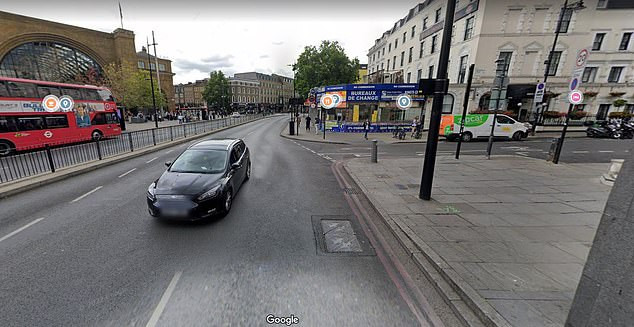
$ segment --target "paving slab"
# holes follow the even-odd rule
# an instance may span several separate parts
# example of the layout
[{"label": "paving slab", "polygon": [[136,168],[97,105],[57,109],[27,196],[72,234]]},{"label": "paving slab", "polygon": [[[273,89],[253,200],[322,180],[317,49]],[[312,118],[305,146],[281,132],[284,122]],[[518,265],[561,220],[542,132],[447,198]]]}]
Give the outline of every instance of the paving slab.
[{"label": "paving slab", "polygon": [[[481,156],[466,156],[458,160],[448,156],[438,156],[437,160],[432,200],[424,201],[417,199],[418,181],[421,174],[420,157],[385,159],[374,165],[366,158],[357,158],[345,162],[343,166],[380,212],[389,214],[396,224],[391,224],[421,251],[419,255],[428,258],[434,272],[449,282],[454,291],[487,326],[561,326],[564,322],[590,248],[611,187],[601,184],[598,178],[608,169],[609,164],[572,165],[564,164],[555,165],[536,159],[517,156],[499,155],[487,160]],[[610,278],[606,269],[589,272],[599,278]],[[621,238],[631,240],[632,236],[623,231]]]}]

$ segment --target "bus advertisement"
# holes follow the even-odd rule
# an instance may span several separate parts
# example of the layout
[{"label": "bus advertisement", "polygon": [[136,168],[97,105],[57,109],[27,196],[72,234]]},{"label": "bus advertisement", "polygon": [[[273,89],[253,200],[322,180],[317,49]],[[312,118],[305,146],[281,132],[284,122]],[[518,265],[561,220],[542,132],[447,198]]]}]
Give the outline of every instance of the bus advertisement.
[{"label": "bus advertisement", "polygon": [[121,134],[116,104],[111,92],[106,88],[87,85],[66,84],[33,80],[0,77],[0,155],[7,155],[17,151],[43,148],[47,145],[61,145],[105,138],[115,137]]}]

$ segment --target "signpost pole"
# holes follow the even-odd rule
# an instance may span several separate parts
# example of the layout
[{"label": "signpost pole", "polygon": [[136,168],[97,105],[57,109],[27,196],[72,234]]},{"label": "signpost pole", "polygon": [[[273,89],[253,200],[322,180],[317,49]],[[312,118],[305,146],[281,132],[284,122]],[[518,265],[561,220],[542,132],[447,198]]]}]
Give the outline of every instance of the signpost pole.
[{"label": "signpost pole", "polygon": [[553,158],[553,164],[558,164],[559,159],[563,145],[567,130],[570,115],[575,105],[571,103],[569,106],[564,126],[562,130],[562,133],[558,141],[554,157]]},{"label": "signpost pole", "polygon": [[471,64],[469,68],[467,83],[465,93],[463,104],[463,110],[461,120],[460,129],[457,147],[456,148],[455,159],[459,159],[460,150],[461,148],[462,138],[464,131],[464,127],[467,113],[469,98],[472,82],[475,64]]}]

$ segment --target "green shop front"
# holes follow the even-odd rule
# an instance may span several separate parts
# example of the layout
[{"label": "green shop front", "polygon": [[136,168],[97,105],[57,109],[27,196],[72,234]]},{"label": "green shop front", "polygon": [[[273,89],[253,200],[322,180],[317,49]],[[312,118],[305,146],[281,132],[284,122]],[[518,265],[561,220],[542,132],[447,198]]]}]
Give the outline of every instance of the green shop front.
[{"label": "green shop front", "polygon": [[[371,132],[391,132],[395,129],[400,128],[410,129],[414,119],[418,118],[421,122],[425,120],[424,113],[424,97],[418,95],[418,84],[349,84],[347,85],[327,86],[320,89],[316,95],[316,103],[325,94],[336,95],[340,100],[334,109],[314,109],[311,114],[315,116],[319,115],[320,119],[326,118],[325,128],[333,132],[363,132],[363,123],[367,120],[371,122]],[[396,102],[397,97],[404,94],[409,95],[413,101],[410,108],[404,110],[397,107]]]}]

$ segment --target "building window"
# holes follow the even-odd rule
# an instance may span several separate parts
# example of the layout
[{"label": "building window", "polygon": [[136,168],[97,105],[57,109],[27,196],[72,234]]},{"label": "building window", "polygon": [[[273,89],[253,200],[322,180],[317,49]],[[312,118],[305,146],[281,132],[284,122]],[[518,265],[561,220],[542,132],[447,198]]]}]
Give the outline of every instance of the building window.
[{"label": "building window", "polygon": [[407,33],[405,31],[403,34],[403,43],[407,42],[406,41],[406,37]]},{"label": "building window", "polygon": [[595,81],[596,76],[598,68],[596,67],[586,67],[584,70],[582,77],[582,82],[585,83],[594,83]]},{"label": "building window", "polygon": [[423,31],[427,29],[428,18],[430,17],[425,17],[423,20],[423,25],[422,27]]},{"label": "building window", "polygon": [[411,72],[408,72],[407,75],[407,82],[405,83],[410,83],[411,81]]},{"label": "building window", "polygon": [[567,33],[570,23],[572,17],[573,9],[564,9],[563,15],[561,19],[559,31],[561,33]]},{"label": "building window", "polygon": [[398,45],[398,39],[395,39],[394,45],[394,49],[396,49]]},{"label": "building window", "polygon": [[607,4],[607,0],[598,0],[597,7],[598,8],[606,8]]},{"label": "building window", "polygon": [[385,53],[385,47],[383,47],[382,50],[382,54],[384,57]]},{"label": "building window", "polygon": [[413,57],[413,47],[410,47],[409,52],[408,63],[412,63]]},{"label": "building window", "polygon": [[606,120],[611,104],[600,104],[595,118],[597,119],[595,120]]},{"label": "building window", "polygon": [[387,60],[387,65],[386,66],[388,70],[390,66],[390,59]]},{"label": "building window", "polygon": [[375,54],[373,54],[372,58],[372,62],[376,61],[375,60]]},{"label": "building window", "polygon": [[438,23],[440,20],[442,8],[443,7],[439,8],[438,8],[435,13],[435,23]]},{"label": "building window", "polygon": [[415,35],[415,30],[416,26],[414,26],[416,25],[412,26],[411,31],[411,37],[412,39]]},{"label": "building window", "polygon": [[400,66],[402,67],[404,64],[404,56],[405,52],[403,50],[401,53]]},{"label": "building window", "polygon": [[597,33],[595,36],[593,43],[592,50],[595,51],[600,51],[602,46],[602,43],[606,34],[607,33]]},{"label": "building window", "polygon": [[474,27],[475,17],[471,17],[467,19],[465,23],[465,28],[464,39],[465,41],[471,39],[473,35],[473,31]]},{"label": "building window", "polygon": [[445,114],[452,114],[453,111],[454,99],[453,95],[449,94],[446,94],[443,99],[442,113]]},{"label": "building window", "polygon": [[551,61],[549,67],[548,76],[554,76],[556,75],[561,56],[562,52],[560,51],[554,51],[553,53],[552,51]]},{"label": "building window", "polygon": [[393,64],[392,69],[394,70],[395,69],[396,61],[396,56],[394,56],[393,59]]},{"label": "building window", "polygon": [[430,65],[428,68],[428,78],[431,79],[433,78],[434,69],[434,65]]},{"label": "building window", "polygon": [[463,84],[465,80],[465,78],[467,67],[468,56],[467,55],[460,57],[460,63],[458,77],[458,82],[459,84]]},{"label": "building window", "polygon": [[499,61],[500,59],[503,66],[497,68],[500,69],[501,67],[502,73],[505,77],[506,76],[510,67],[510,64],[512,56],[512,52],[500,52],[498,59]]},{"label": "building window", "polygon": [[420,43],[419,59],[420,58],[422,58],[424,53],[424,41]]},{"label": "building window", "polygon": [[418,69],[417,74],[417,78],[416,82],[418,82],[422,77],[422,69]]},{"label": "building window", "polygon": [[159,64],[159,69],[160,71],[164,71],[166,70],[166,66],[163,64]]},{"label": "building window", "polygon": [[381,70],[385,69],[384,68],[384,63],[381,63]]},{"label": "building window", "polygon": [[388,45],[388,53],[391,52],[392,45],[390,42]]},{"label": "building window", "polygon": [[623,70],[623,67],[612,67],[609,73],[608,80],[609,83],[618,83],[620,79],[621,74]]},{"label": "building window", "polygon": [[138,61],[138,68],[143,69],[145,68],[145,63],[142,61]]},{"label": "building window", "polygon": [[435,35],[433,36],[432,37],[431,52],[429,53],[433,53],[432,54],[436,52],[437,42],[438,35]]},{"label": "building window", "polygon": [[628,32],[623,34],[620,45],[619,46],[619,50],[623,51],[628,49],[632,34],[632,32]]}]

